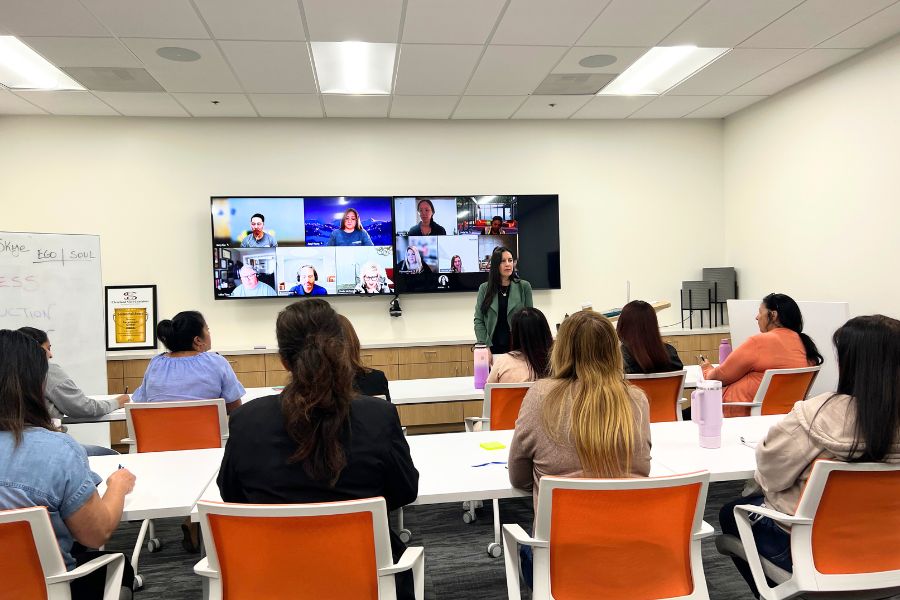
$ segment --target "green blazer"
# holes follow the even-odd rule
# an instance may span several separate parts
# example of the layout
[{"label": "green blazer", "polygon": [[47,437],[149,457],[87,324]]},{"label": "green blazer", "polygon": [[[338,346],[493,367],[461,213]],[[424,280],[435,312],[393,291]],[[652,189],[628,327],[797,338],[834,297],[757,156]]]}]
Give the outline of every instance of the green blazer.
[{"label": "green blazer", "polygon": [[[474,328],[477,342],[485,344],[490,348],[492,338],[498,319],[499,294],[495,295],[487,313],[482,313],[481,308],[488,286],[486,281],[479,288],[474,314]],[[530,283],[525,280],[511,281],[508,300],[507,319],[516,311],[525,307],[533,307],[532,290]]]}]

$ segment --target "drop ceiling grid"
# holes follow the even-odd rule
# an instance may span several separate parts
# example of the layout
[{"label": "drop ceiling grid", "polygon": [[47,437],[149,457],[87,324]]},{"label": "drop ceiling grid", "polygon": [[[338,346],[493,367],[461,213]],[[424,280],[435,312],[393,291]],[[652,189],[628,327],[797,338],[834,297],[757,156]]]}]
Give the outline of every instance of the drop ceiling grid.
[{"label": "drop ceiling grid", "polygon": [[[35,106],[35,113],[76,114],[80,106],[89,114],[133,114],[145,107],[149,115],[180,113],[179,107],[193,115],[226,114],[258,116],[376,116],[398,118],[484,118],[484,114],[503,115],[490,118],[601,118],[633,108],[627,117],[680,112],[682,106],[705,102],[689,112],[714,115],[731,107],[745,107],[747,99],[769,96],[843,60],[900,30],[899,0],[756,0],[749,2],[721,0],[471,0],[270,0],[251,10],[245,0],[28,0],[0,0],[0,29],[19,36],[58,66],[144,67],[165,89],[167,94],[146,94],[132,99],[104,93],[58,94],[39,105],[41,92],[6,92]],[[619,73],[651,45],[681,43],[692,40],[738,48],[657,100],[604,103],[588,95],[560,98],[530,95],[549,73],[598,72],[578,66],[578,61],[594,53],[614,54],[621,60],[600,72]],[[345,100],[319,95],[308,41],[350,39],[399,43],[393,95]],[[167,44],[197,50],[203,57],[195,63],[178,63],[158,58],[155,50]],[[240,103],[232,97],[218,105],[199,106],[199,98],[227,94],[245,97]],[[5,97],[10,113],[30,108]],[[455,104],[449,115],[442,117],[450,100]],[[695,97],[691,100],[664,100],[668,97]],[[299,103],[295,111],[289,107],[292,97]]]}]

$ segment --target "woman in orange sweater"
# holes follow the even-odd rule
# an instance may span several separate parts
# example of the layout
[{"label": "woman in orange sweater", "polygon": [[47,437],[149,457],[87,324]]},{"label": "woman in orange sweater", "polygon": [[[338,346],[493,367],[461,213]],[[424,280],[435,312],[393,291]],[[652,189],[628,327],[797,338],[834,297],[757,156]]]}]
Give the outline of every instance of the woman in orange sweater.
[{"label": "woman in orange sweater", "polygon": [[[772,293],[763,298],[756,318],[761,333],[748,338],[718,367],[714,368],[707,359],[700,363],[704,378],[721,381],[724,387],[723,402],[752,402],[760,385],[765,371],[769,369],[798,368],[823,364],[823,358],[812,339],[802,332],[803,320],[799,307],[793,299],[784,294]],[[724,406],[724,416],[750,416],[750,407],[732,407]]]}]

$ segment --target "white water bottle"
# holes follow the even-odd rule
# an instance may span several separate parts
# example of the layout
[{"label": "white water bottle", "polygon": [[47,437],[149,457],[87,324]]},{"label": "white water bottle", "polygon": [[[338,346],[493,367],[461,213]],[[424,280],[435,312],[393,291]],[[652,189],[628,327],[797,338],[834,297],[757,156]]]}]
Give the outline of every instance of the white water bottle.
[{"label": "white water bottle", "polygon": [[723,419],[722,394],[722,382],[715,380],[697,381],[697,387],[691,394],[691,420],[698,424],[699,434],[699,445],[703,448],[721,448],[721,434]]}]

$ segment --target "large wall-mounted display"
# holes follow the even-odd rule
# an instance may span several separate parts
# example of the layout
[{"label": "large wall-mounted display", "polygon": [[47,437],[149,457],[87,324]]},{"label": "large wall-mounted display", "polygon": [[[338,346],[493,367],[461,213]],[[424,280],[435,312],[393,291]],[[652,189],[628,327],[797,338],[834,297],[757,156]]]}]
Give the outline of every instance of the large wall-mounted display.
[{"label": "large wall-mounted display", "polygon": [[211,197],[213,284],[216,299],[319,295],[372,295],[396,293],[438,293],[475,290],[486,280],[493,248],[503,245],[517,255],[519,276],[529,280],[535,289],[560,289],[558,195],[530,195],[520,196],[285,197]]}]

